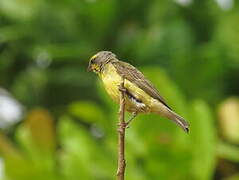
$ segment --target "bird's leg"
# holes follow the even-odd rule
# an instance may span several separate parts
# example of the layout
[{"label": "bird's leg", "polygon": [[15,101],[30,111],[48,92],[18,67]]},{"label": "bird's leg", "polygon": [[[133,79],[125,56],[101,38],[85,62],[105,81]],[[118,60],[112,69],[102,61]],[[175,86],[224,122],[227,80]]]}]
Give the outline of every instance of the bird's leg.
[{"label": "bird's leg", "polygon": [[129,128],[129,125],[132,121],[137,115],[137,112],[133,112],[131,118],[124,124],[126,124],[126,128]]},{"label": "bird's leg", "polygon": [[127,90],[125,87],[121,87],[119,84],[118,89],[119,87],[119,91],[126,93],[127,91]]},{"label": "bird's leg", "polygon": [[[138,113],[137,112],[133,112],[131,118],[126,122],[125,122],[124,126],[126,127],[124,128],[129,128],[129,125],[132,121],[137,115]],[[120,85],[119,87],[119,91],[126,93],[127,93],[127,89],[123,87],[123,89]]]},{"label": "bird's leg", "polygon": [[[125,95],[127,91],[127,89],[126,88],[121,86],[122,85],[118,85],[118,89],[119,91],[124,93]],[[119,128],[121,126],[123,126],[123,128],[126,128],[127,126],[126,122],[123,123],[125,124],[119,123],[118,124]]]}]

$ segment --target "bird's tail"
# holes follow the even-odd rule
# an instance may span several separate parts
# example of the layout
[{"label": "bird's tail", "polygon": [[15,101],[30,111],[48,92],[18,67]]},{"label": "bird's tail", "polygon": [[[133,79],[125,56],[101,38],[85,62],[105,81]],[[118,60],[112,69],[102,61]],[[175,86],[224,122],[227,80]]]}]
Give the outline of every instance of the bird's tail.
[{"label": "bird's tail", "polygon": [[[166,112],[164,111],[163,115],[167,118],[171,120],[181,127],[187,134],[189,131],[189,123],[183,118],[168,108],[167,108]],[[161,112],[160,115],[162,115]]]}]

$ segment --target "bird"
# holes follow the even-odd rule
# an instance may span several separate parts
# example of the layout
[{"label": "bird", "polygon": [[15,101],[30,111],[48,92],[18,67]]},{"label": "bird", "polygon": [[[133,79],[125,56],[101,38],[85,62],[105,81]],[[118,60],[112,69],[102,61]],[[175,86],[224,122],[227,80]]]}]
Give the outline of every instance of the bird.
[{"label": "bird", "polygon": [[[89,63],[87,70],[95,72],[99,76],[103,83],[105,89],[109,95],[116,103],[120,104],[120,95],[122,91],[125,93],[125,110],[132,114],[132,117],[126,122],[127,126],[137,115],[142,113],[146,114],[151,113],[157,114],[168,119],[173,121],[179,126],[186,132],[189,133],[189,123],[182,117],[173,111],[172,109],[166,102],[159,92],[149,80],[136,68],[132,65],[126,62],[119,60],[115,54],[109,51],[100,51],[94,55],[90,58]],[[124,81],[124,89],[120,88],[120,84],[122,83],[122,78]]]}]

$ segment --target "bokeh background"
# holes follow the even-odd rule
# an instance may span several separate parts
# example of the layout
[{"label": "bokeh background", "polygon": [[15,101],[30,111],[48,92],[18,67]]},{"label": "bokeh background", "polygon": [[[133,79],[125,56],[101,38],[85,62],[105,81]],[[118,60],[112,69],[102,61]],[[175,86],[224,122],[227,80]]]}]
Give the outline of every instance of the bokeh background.
[{"label": "bokeh background", "polygon": [[114,104],[106,94],[95,74],[86,72],[89,58],[100,50],[109,50],[117,54],[120,59],[131,63],[140,69],[156,86],[172,108],[191,123],[191,134],[185,133],[173,123],[156,115],[140,115],[127,131],[126,150],[127,165],[126,180],[155,180],[159,179],[170,180],[208,180],[212,179],[239,180],[239,15],[239,2],[235,0],[155,0],[151,1],[135,0],[0,0],[0,167],[0,180],[108,180],[115,179],[117,160],[117,119],[118,105]]}]

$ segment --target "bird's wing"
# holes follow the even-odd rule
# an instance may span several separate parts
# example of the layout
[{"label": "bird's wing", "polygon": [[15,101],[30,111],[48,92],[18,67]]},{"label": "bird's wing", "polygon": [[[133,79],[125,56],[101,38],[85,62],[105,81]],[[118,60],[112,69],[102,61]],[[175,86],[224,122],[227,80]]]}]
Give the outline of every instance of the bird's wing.
[{"label": "bird's wing", "polygon": [[149,95],[154,98],[158,100],[170,109],[171,109],[166,103],[163,97],[159,94],[158,90],[154,87],[150,81],[146,79],[144,75],[138,70],[133,66],[127,63],[120,61],[114,61],[112,63],[116,69],[118,73],[126,79],[138,86],[138,87],[144,91]]}]

